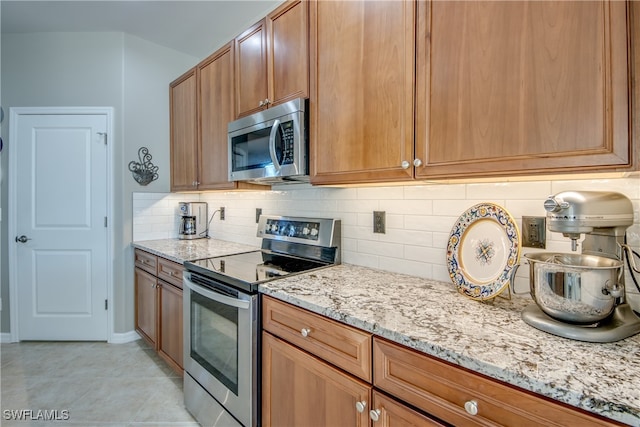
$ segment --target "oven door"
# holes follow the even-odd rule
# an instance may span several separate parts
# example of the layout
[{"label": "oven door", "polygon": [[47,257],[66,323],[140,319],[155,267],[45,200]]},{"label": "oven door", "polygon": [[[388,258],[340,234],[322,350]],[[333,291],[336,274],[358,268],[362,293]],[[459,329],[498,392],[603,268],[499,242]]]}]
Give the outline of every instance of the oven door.
[{"label": "oven door", "polygon": [[[187,291],[184,296],[184,371],[189,375],[232,415],[246,427],[257,425],[259,393],[257,388],[258,380],[258,295],[249,295],[228,286],[189,272],[184,272],[184,282]],[[185,393],[185,403],[190,398]]]}]

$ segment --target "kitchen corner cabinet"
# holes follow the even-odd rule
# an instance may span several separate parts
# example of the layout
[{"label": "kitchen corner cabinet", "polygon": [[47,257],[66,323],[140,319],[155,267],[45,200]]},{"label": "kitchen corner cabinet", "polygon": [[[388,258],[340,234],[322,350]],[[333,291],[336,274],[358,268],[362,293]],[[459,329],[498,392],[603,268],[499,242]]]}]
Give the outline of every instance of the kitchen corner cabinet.
[{"label": "kitchen corner cabinet", "polygon": [[415,1],[388,2],[380,1],[313,1],[310,5],[310,157],[311,183],[316,184],[398,181],[412,179],[413,144],[416,5]]},{"label": "kitchen corner cabinet", "polygon": [[158,353],[175,371],[182,373],[183,365],[183,335],[182,278],[183,265],[179,264],[154,255],[139,249],[135,249],[135,270],[134,274],[135,294],[135,329]]},{"label": "kitchen corner cabinet", "polygon": [[295,0],[286,2],[234,39],[236,68],[236,117],[238,118],[299,97],[308,98],[309,88],[308,6],[308,1]]},{"label": "kitchen corner cabinet", "polygon": [[415,168],[416,178],[478,176],[571,171],[597,171],[627,168],[631,163],[630,153],[628,40],[630,36],[626,1],[554,2],[522,1],[514,2],[420,2],[418,11],[416,157],[422,165]]},{"label": "kitchen corner cabinet", "polygon": [[500,382],[352,327],[267,296],[263,295],[262,425],[266,427],[304,425],[327,426],[433,426],[454,425],[477,426],[615,426],[619,424]]}]

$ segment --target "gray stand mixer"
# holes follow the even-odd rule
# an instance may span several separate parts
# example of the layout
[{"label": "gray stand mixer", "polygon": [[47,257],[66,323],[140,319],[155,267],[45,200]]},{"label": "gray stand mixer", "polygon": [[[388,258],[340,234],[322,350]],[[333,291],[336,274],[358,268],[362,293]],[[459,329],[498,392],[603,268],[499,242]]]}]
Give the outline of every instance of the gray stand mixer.
[{"label": "gray stand mixer", "polygon": [[633,222],[633,208],[629,199],[618,192],[568,191],[551,196],[544,202],[549,230],[561,233],[572,240],[572,250],[576,252],[580,236],[585,236],[581,246],[581,253],[539,253],[525,254],[530,266],[530,293],[537,304],[526,307],[521,316],[526,323],[536,328],[552,334],[576,340],[592,342],[611,342],[623,339],[640,332],[640,319],[626,302],[624,264],[625,251],[632,270],[629,274],[640,273],[636,267],[633,252],[624,241],[626,230]]}]

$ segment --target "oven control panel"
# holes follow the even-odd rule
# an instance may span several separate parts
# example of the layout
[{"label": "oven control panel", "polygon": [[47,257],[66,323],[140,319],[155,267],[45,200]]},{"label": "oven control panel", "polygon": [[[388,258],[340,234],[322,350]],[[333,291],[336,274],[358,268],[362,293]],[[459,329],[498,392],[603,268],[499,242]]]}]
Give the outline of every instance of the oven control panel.
[{"label": "oven control panel", "polygon": [[336,247],[340,245],[341,239],[340,227],[341,221],[338,219],[315,218],[261,215],[258,224],[257,237],[264,239],[275,241],[280,241],[325,247]]},{"label": "oven control panel", "polygon": [[268,236],[282,236],[291,237],[309,240],[317,240],[320,232],[320,222],[303,221],[291,220],[268,218],[265,225],[264,234]]}]

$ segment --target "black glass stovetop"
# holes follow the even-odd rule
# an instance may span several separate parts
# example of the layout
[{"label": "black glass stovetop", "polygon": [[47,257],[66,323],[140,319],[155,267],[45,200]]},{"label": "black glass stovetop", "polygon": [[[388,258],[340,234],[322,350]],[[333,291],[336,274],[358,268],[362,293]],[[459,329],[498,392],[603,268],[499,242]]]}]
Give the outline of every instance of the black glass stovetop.
[{"label": "black glass stovetop", "polygon": [[185,266],[187,270],[217,281],[236,287],[246,292],[256,293],[259,284],[275,279],[324,267],[331,264],[262,250],[255,251],[185,262]]}]

